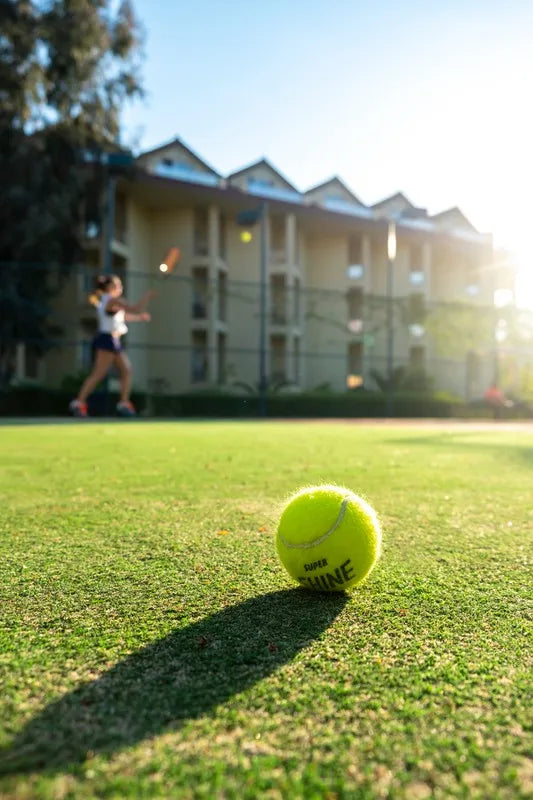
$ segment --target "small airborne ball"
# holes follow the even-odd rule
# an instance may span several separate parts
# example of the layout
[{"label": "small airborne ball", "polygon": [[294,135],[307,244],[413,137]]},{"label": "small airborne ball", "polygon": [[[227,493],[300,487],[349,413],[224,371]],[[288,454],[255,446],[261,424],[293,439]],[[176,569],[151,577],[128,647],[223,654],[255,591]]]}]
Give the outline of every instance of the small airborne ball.
[{"label": "small airborne ball", "polygon": [[338,486],[325,485],[302,489],[291,497],[280,518],[277,531],[276,544],[279,557],[289,574],[304,587],[320,591],[343,591],[361,582],[369,575],[380,555],[381,543],[381,532],[376,513],[368,503],[349,490]]}]

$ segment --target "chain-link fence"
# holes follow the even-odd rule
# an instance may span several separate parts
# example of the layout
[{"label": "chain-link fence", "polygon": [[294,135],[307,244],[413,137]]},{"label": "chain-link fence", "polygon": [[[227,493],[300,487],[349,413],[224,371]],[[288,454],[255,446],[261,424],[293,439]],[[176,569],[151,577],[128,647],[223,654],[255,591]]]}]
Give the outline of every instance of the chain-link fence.
[{"label": "chain-link fence", "polygon": [[[533,397],[533,313],[510,306],[499,308],[468,302],[438,302],[429,300],[423,290],[391,298],[372,294],[355,282],[332,288],[305,287],[299,275],[272,272],[266,285],[232,278],[219,268],[214,275],[206,259],[187,275],[126,270],[116,263],[113,268],[123,278],[127,300],[134,303],[150,288],[157,292],[150,305],[151,322],[131,322],[125,341],[137,390],[158,396],[211,389],[252,394],[258,391],[262,378],[268,392],[308,392],[385,391],[392,385],[395,391],[448,393],[469,402],[483,398],[488,386],[496,382],[509,396],[530,401]],[[38,329],[33,318],[39,298],[27,303],[27,334],[24,328],[24,307],[12,311],[17,323],[9,327],[9,302],[3,302],[2,345],[4,382],[37,381],[45,386],[74,388],[92,365],[92,340],[96,330],[96,313],[87,300],[94,286],[95,268],[75,269],[59,294],[50,300],[43,324]],[[261,321],[261,308],[267,309]]]}]

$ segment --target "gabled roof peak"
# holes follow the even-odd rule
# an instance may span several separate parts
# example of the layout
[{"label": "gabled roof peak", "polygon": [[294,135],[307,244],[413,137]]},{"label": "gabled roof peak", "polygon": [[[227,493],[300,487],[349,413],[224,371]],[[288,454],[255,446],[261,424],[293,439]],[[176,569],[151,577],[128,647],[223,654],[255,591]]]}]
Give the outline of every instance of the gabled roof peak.
[{"label": "gabled roof peak", "polygon": [[378,210],[382,207],[391,203],[392,202],[401,201],[408,207],[412,208],[416,208],[406,196],[403,192],[397,192],[379,201],[371,206],[372,209]]},{"label": "gabled roof peak", "polygon": [[434,221],[438,224],[441,223],[445,228],[447,222],[450,223],[448,227],[462,227],[470,231],[478,232],[476,228],[464,214],[458,206],[454,206],[431,216],[430,219]]},{"label": "gabled roof peak", "polygon": [[235,171],[228,175],[228,179],[229,181],[259,167],[265,167],[275,175],[285,186],[285,187],[294,192],[299,192],[297,188],[265,157],[263,157],[240,169]]},{"label": "gabled roof peak", "polygon": [[330,186],[337,186],[357,204],[362,206],[365,205],[347,186],[338,175],[334,175],[326,180],[309,188],[304,194],[307,196],[320,190]]},{"label": "gabled roof peak", "polygon": [[163,152],[173,147],[179,147],[199,163],[208,171],[219,178],[221,178],[221,174],[217,171],[201,157],[186,144],[180,137],[177,136],[167,142],[154,148],[142,152],[139,156],[139,158],[143,158],[146,156],[156,154],[159,152]]}]

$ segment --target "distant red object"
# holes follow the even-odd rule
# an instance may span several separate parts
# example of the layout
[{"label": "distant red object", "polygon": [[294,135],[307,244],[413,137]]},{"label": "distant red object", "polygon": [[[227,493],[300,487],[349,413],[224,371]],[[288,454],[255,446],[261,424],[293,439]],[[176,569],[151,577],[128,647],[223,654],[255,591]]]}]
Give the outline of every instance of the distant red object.
[{"label": "distant red object", "polygon": [[487,403],[496,408],[505,407],[509,407],[513,405],[512,402],[507,399],[504,394],[498,386],[493,383],[486,391],[484,396]]}]

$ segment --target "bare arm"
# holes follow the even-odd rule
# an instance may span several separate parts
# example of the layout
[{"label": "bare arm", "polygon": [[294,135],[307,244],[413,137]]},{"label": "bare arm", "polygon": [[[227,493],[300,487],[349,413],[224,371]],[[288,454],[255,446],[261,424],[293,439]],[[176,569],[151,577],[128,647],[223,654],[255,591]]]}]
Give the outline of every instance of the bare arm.
[{"label": "bare arm", "polygon": [[120,310],[124,310],[126,313],[133,314],[143,313],[149,301],[155,294],[154,290],[149,290],[145,292],[137,303],[133,304],[128,303],[125,299],[121,298],[111,299],[108,303],[106,307],[107,312],[115,313]]},{"label": "bare arm", "polygon": [[135,313],[125,312],[125,320],[128,322],[146,321],[150,321],[151,315],[147,312]]}]

